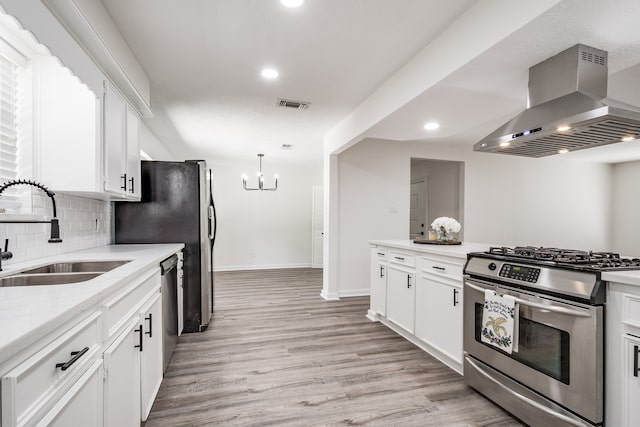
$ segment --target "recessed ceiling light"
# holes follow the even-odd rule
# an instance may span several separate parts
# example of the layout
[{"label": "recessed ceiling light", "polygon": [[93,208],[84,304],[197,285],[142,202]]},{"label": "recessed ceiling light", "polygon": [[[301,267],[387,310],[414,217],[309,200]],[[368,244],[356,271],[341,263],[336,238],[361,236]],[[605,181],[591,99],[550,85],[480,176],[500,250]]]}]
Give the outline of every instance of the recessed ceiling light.
[{"label": "recessed ceiling light", "polygon": [[280,0],[281,4],[287,7],[292,8],[296,8],[301,6],[304,2],[304,0]]},{"label": "recessed ceiling light", "polygon": [[427,130],[434,130],[439,128],[440,126],[438,123],[434,122],[429,122],[424,125],[424,129]]},{"label": "recessed ceiling light", "polygon": [[261,75],[265,78],[269,79],[273,79],[277,78],[279,74],[277,70],[270,68],[266,68],[261,71]]},{"label": "recessed ceiling light", "polygon": [[561,131],[567,131],[571,129],[571,127],[569,126],[563,125],[565,126],[559,126],[557,129],[557,131],[563,132]]},{"label": "recessed ceiling light", "polygon": [[506,147],[510,146],[510,142],[502,142],[498,145],[501,147]]},{"label": "recessed ceiling light", "polygon": [[626,142],[634,140],[636,138],[633,136],[626,136],[622,138],[622,141]]},{"label": "recessed ceiling light", "polygon": [[566,149],[560,149],[558,150],[558,154],[565,154],[569,152],[569,150],[565,148]]}]

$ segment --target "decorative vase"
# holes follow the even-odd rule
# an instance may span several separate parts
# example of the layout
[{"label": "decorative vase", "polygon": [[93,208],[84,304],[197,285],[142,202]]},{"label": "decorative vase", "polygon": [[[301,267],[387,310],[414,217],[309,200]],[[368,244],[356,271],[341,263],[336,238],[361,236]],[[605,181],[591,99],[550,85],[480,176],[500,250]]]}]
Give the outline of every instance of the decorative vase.
[{"label": "decorative vase", "polygon": [[444,229],[445,228],[440,228],[437,232],[437,240],[440,241],[446,242],[455,241],[456,237],[456,233],[450,232]]}]

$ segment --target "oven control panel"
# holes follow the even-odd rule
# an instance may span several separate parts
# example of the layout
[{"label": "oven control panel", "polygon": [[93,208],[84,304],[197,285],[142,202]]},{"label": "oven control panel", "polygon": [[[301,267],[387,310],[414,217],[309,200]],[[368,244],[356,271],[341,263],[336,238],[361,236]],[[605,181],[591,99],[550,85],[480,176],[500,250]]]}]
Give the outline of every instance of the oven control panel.
[{"label": "oven control panel", "polygon": [[538,279],[540,272],[539,268],[526,267],[518,265],[514,265],[506,263],[504,263],[500,269],[499,276],[512,279],[524,281],[532,283],[536,283]]}]

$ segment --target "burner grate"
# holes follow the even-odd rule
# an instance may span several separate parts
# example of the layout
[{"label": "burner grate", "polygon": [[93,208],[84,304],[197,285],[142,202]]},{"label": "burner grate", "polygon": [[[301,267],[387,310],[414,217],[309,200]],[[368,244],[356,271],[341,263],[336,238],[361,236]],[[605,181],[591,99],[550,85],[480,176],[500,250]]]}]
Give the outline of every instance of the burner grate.
[{"label": "burner grate", "polygon": [[534,246],[518,246],[513,248],[507,247],[491,247],[487,253],[494,255],[499,255],[530,260],[535,263],[536,262],[554,263],[559,266],[582,268],[593,270],[630,269],[640,269],[640,258],[621,258],[618,253],[608,252],[598,252],[568,249],[536,247]]}]

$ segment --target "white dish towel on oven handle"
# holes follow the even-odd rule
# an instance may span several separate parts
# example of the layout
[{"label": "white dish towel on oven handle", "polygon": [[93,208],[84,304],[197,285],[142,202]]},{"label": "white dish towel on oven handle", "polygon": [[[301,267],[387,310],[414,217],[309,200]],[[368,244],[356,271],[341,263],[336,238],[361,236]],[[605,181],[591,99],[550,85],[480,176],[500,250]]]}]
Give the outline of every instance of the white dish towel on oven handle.
[{"label": "white dish towel on oven handle", "polygon": [[517,345],[518,333],[519,329],[518,324],[518,308],[516,302],[516,298],[510,295],[502,295],[492,290],[485,290],[485,297],[481,329],[481,341],[489,345],[493,346],[510,354],[514,351],[518,351]]}]

